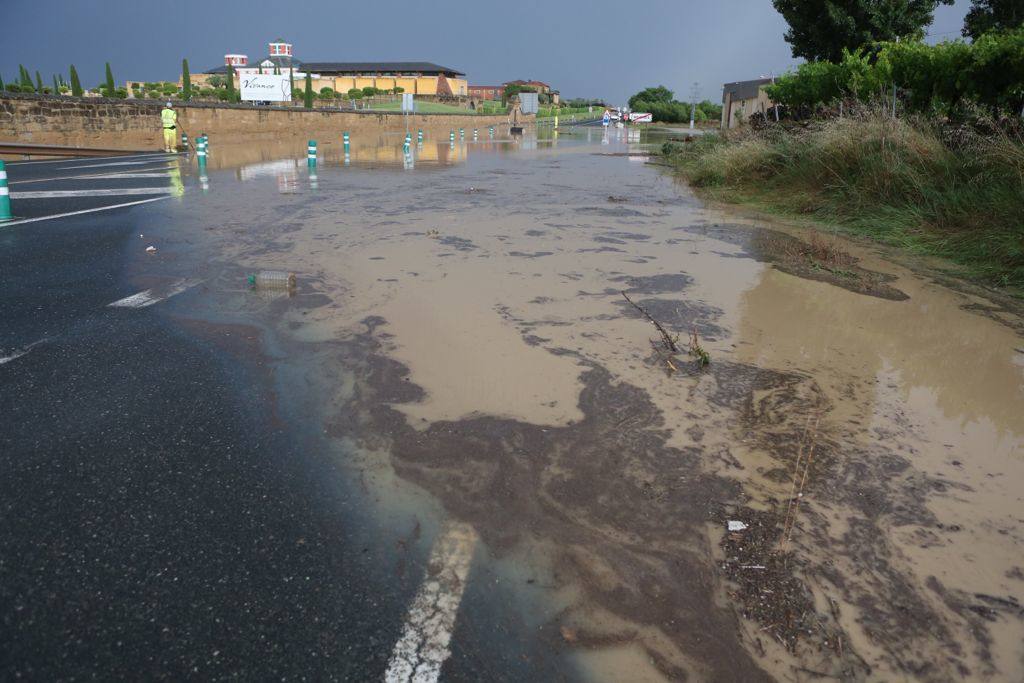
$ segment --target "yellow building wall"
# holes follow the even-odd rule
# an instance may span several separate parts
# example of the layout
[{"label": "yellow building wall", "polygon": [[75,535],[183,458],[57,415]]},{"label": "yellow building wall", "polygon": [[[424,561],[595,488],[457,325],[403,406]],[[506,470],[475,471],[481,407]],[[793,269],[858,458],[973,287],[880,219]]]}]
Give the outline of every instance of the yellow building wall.
[{"label": "yellow building wall", "polygon": [[437,77],[416,77],[416,85],[415,94],[420,95],[437,95]]},{"label": "yellow building wall", "polygon": [[374,83],[375,79],[372,77],[355,77],[355,87],[360,89],[368,87],[375,87]]},{"label": "yellow building wall", "polygon": [[395,79],[396,87],[400,87],[403,88],[405,93],[416,93],[416,78],[404,78],[400,77]]},{"label": "yellow building wall", "polygon": [[375,87],[382,90],[392,90],[395,86],[395,78],[389,77],[381,77],[376,79]]},{"label": "yellow building wall", "polygon": [[461,79],[449,78],[447,79],[453,95],[462,96],[468,95],[468,84],[467,80]]},{"label": "yellow building wall", "polygon": [[[319,93],[320,90],[325,87],[329,87],[335,90],[335,79],[331,78],[319,78],[317,79],[312,79],[312,85],[314,92]],[[296,79],[295,86],[297,88],[305,88],[305,79]]]},{"label": "yellow building wall", "polygon": [[346,93],[355,87],[355,79],[351,77],[338,77],[334,79],[335,84],[334,87],[337,92]]}]

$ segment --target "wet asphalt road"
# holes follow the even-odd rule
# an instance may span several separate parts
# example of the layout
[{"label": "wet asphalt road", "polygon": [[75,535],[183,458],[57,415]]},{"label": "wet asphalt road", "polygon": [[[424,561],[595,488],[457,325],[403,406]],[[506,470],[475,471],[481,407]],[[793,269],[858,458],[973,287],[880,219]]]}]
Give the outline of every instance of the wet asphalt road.
[{"label": "wet asphalt road", "polygon": [[[146,308],[109,307],[140,290],[129,281],[130,255],[138,250],[138,227],[168,202],[158,202],[0,227],[0,416],[0,642],[1,679],[286,678],[381,681],[410,603],[426,571],[426,557],[411,558],[411,569],[395,577],[395,550],[360,512],[349,476],[323,451],[317,435],[304,434],[279,404],[265,369],[194,335],[173,320],[176,307],[187,309],[196,289]],[[91,189],[168,187],[168,178],[74,178],[84,174],[166,171],[167,158],[159,157],[8,165],[16,218],[38,218],[163,196],[143,194],[88,196]],[[528,633],[495,635],[501,609],[485,577],[469,587],[442,676],[446,680],[567,679],[563,666],[535,655]],[[18,197],[25,192],[86,192],[83,196]],[[186,193],[198,190],[185,165],[179,179]],[[95,166],[126,161],[146,162],[130,166]]]},{"label": "wet asphalt road", "polygon": [[[0,365],[0,414],[4,415],[0,454],[0,630],[0,678],[48,679],[63,677],[135,678],[199,676],[370,678],[385,665],[387,649],[376,645],[397,636],[398,623],[377,624],[370,555],[355,547],[339,511],[339,474],[300,456],[301,443],[285,430],[269,428],[267,397],[255,375],[167,323],[153,308],[110,308],[105,305],[132,292],[123,278],[126,247],[143,206],[0,229],[0,270],[2,280],[0,347],[5,357],[28,351]],[[17,215],[47,215],[125,200],[118,197],[15,201]],[[17,181],[41,177],[40,167],[9,165],[13,191],[23,188]],[[33,184],[40,190],[68,186],[68,180]],[[48,164],[46,171],[68,174],[63,164]],[[142,186],[148,179],[118,182],[119,187]],[[358,589],[347,581],[359,575]]]}]

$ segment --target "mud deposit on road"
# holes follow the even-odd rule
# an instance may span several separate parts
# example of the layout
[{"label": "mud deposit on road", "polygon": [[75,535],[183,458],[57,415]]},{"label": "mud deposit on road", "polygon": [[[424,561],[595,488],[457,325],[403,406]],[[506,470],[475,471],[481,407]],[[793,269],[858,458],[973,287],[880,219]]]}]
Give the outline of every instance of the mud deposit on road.
[{"label": "mud deposit on road", "polygon": [[[322,168],[315,201],[280,195],[279,206],[255,211],[249,224],[207,231],[203,216],[228,215],[240,196],[255,199],[274,185],[220,180],[232,190],[205,196],[196,220],[213,272],[285,267],[299,273],[303,293],[264,311],[297,349],[291,361],[317,377],[352,376],[336,394],[310,399],[310,421],[378,458],[365,480],[386,505],[394,476],[429,493],[456,522],[471,525],[483,545],[467,582],[498,576],[514,598],[493,624],[533,622],[541,649],[572,660],[585,680],[643,680],[1019,680],[1024,678],[1024,500],[1024,353],[1014,327],[992,317],[985,301],[889,262],[861,246],[739,219],[702,206],[684,186],[628,158],[592,154],[630,152],[628,145],[597,137],[590,142],[544,141],[457,150],[446,158],[466,163],[446,168]],[[674,373],[652,349],[656,329],[622,298],[623,291],[681,339],[696,329],[712,363],[702,369],[683,355]],[[478,606],[467,596],[459,613],[473,615]]]}]

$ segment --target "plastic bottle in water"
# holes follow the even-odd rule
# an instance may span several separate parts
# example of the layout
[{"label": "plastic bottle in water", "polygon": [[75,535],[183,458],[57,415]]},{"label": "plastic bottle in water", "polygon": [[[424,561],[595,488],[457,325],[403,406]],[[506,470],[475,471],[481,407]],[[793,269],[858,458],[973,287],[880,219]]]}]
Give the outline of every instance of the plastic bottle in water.
[{"label": "plastic bottle in water", "polygon": [[265,270],[249,276],[248,279],[249,285],[254,288],[288,290],[294,289],[296,285],[296,279],[295,274],[283,271],[275,271]]}]

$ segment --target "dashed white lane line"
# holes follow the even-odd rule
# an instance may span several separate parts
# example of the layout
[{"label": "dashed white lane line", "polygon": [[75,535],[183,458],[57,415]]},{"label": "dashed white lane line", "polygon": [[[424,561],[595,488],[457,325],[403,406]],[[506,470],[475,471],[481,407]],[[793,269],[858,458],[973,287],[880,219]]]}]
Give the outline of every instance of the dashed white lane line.
[{"label": "dashed white lane line", "polygon": [[169,199],[171,195],[164,195],[157,197],[129,202],[88,209],[45,216],[14,220],[0,223],[0,229],[6,228],[11,226],[55,219],[97,212],[133,206],[162,200]]},{"label": "dashed white lane line", "polygon": [[443,663],[451,654],[449,646],[472,559],[479,537],[472,526],[458,522],[447,522],[435,542],[429,559],[427,574],[409,609],[400,639],[395,646],[384,677],[385,683],[437,683]]},{"label": "dashed white lane line", "polygon": [[164,290],[158,290],[148,289],[108,304],[108,307],[135,308],[144,308],[177,295],[201,283],[203,280],[184,279],[174,282]]},{"label": "dashed white lane line", "polygon": [[3,365],[12,361],[26,354],[34,347],[47,340],[45,338],[35,342],[15,351],[9,355],[0,357],[0,365]]},{"label": "dashed white lane line", "polygon": [[86,190],[22,191],[10,193],[11,200],[81,197],[106,196],[141,195],[167,194],[175,192],[175,188],[165,186],[163,187],[123,188],[101,188]]}]

